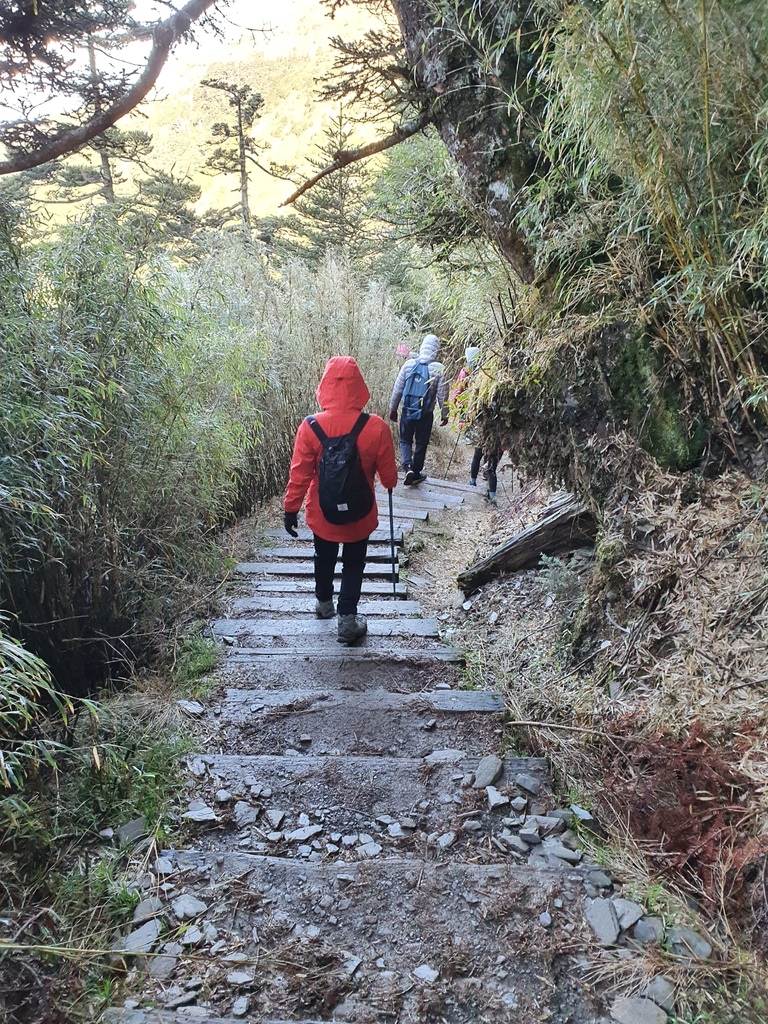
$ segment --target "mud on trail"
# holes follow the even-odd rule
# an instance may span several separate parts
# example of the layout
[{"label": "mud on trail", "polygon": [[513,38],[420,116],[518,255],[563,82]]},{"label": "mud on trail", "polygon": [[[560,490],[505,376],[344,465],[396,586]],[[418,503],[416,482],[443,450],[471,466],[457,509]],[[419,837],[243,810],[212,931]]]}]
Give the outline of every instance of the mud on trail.
[{"label": "mud on trail", "polygon": [[455,568],[468,564],[497,513],[457,470],[450,481],[431,479],[414,488],[398,488],[395,509],[397,581],[393,592],[386,493],[379,495],[382,528],[373,540],[360,611],[368,616],[369,633],[355,648],[338,645],[335,622],[314,618],[310,541],[305,531],[293,542],[278,530],[254,539],[224,616],[212,624],[224,653],[211,698],[185,709],[195,720],[196,751],[186,758],[187,798],[179,812],[187,833],[186,848],[144,851],[135,861],[144,897],[116,948],[131,969],[125,1004],[106,1011],[109,1024],[148,1024],[335,1020],[364,1024],[466,1024],[506,1022],[569,1024],[664,1022],[674,997],[667,979],[648,977],[626,991],[595,982],[595,964],[627,961],[660,941],[656,920],[623,894],[621,884],[583,849],[589,814],[555,800],[545,759],[516,755],[506,747],[504,697],[467,676],[465,662],[472,654],[450,643],[451,624],[462,605],[454,590]]}]

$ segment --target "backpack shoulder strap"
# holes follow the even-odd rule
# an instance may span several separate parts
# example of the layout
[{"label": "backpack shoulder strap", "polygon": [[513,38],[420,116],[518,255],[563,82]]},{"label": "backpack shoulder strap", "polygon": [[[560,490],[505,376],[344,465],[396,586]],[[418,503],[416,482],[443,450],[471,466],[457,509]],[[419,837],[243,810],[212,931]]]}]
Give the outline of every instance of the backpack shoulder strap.
[{"label": "backpack shoulder strap", "polygon": [[369,414],[361,412],[350,434],[355,443],[369,419]]},{"label": "backpack shoulder strap", "polygon": [[305,421],[313,431],[323,446],[324,446],[328,439],[328,437],[314,416],[307,416]]}]

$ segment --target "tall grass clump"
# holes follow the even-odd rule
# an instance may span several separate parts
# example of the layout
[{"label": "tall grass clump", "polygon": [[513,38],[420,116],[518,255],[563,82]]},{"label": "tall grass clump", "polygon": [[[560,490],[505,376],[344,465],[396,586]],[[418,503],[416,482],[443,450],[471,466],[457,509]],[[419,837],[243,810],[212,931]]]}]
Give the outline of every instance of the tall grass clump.
[{"label": "tall grass clump", "polygon": [[153,651],[156,630],[172,611],[179,582],[200,571],[201,556],[210,543],[212,531],[231,510],[250,445],[248,394],[242,379],[243,362],[232,346],[212,350],[175,305],[166,283],[170,268],[139,229],[129,229],[102,212],[66,229],[55,243],[36,244],[24,237],[11,217],[0,221],[0,332],[5,340],[0,369],[0,604],[12,616],[11,627],[52,669],[60,685],[76,695]]},{"label": "tall grass clump", "polygon": [[544,66],[548,102],[540,139],[549,170],[528,189],[524,218],[537,239],[540,272],[551,279],[561,313],[583,330],[597,314],[605,322],[625,321],[637,326],[651,352],[647,360],[658,391],[673,381],[688,422],[701,415],[728,439],[755,418],[763,421],[768,327],[768,221],[766,217],[768,102],[768,6],[757,1],[734,4],[713,0],[612,0],[600,5],[570,5],[546,43],[549,47]]},{"label": "tall grass clump", "polygon": [[58,692],[53,685],[48,667],[0,628],[0,790],[8,795],[0,801],[4,816],[13,818],[16,802],[13,796],[29,775],[35,773],[42,763],[53,768],[55,748],[60,744],[50,738],[50,721],[53,716],[60,727],[66,727],[74,709],[71,699]]}]

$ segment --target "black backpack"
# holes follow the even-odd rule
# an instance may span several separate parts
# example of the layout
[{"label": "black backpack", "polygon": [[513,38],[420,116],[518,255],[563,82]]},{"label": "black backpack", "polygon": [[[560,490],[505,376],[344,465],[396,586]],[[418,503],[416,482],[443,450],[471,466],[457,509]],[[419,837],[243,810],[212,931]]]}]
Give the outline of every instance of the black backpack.
[{"label": "black backpack", "polygon": [[404,386],[402,401],[403,418],[414,420],[419,419],[431,410],[432,406],[430,402],[430,386],[431,382],[428,363],[417,362],[409,373]]},{"label": "black backpack", "polygon": [[319,501],[322,514],[329,523],[341,525],[362,520],[373,508],[375,498],[373,490],[364,472],[357,445],[357,439],[369,418],[369,414],[361,413],[352,430],[347,434],[328,438],[314,416],[307,417],[306,421],[321,442],[322,452],[318,466],[319,486]]}]

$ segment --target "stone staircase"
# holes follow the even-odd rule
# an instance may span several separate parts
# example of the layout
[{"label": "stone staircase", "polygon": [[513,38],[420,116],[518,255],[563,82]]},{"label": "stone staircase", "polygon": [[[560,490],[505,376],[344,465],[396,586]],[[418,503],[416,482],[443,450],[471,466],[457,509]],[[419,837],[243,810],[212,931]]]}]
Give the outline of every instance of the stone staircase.
[{"label": "stone staircase", "polygon": [[[357,647],[345,648],[335,640],[336,622],[315,620],[310,535],[303,529],[295,542],[276,529],[256,561],[238,566],[248,591],[231,602],[229,617],[212,624],[226,651],[219,677],[223,691],[199,713],[200,750],[188,757],[188,849],[150,851],[143,899],[130,932],[118,944],[143,971],[138,995],[105,1015],[108,1024],[231,1024],[234,1020],[416,1024],[502,1024],[601,1024],[609,1019],[582,979],[583,952],[595,938],[584,918],[585,906],[612,905],[613,879],[581,854],[572,811],[555,806],[544,760],[502,755],[503,701],[499,694],[461,689],[461,653],[442,643],[435,620],[423,617],[405,579],[392,578],[388,528],[373,536],[360,611],[368,616],[369,633]],[[398,495],[394,503],[397,549],[417,525],[482,499],[459,484],[430,481]],[[379,495],[381,527],[389,525],[386,493]]]}]

